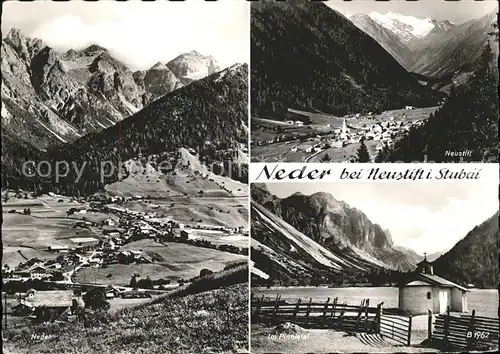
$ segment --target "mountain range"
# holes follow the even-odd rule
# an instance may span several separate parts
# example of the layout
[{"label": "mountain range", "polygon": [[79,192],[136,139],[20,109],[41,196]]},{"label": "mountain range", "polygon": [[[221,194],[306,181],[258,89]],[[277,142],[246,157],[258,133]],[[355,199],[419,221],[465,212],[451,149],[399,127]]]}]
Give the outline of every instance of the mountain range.
[{"label": "mountain range", "polygon": [[[105,49],[95,44],[81,51],[70,50],[60,54],[39,41],[23,36],[19,30],[11,30],[4,40],[2,47],[2,170],[3,186],[43,190],[55,188],[64,193],[85,194],[100,189],[105,181],[99,181],[99,161],[112,161],[116,163],[140,156],[145,157],[179,149],[183,147],[196,149],[205,162],[222,162],[235,156],[241,161],[240,149],[247,142],[247,78],[248,68],[246,64],[236,64],[221,71],[212,57],[205,57],[193,50],[166,63],[158,63],[145,72],[132,72]],[[54,176],[29,178],[20,174],[24,161],[43,160],[64,162],[86,167],[82,180],[77,183],[75,170],[63,181],[54,181]],[[117,171],[106,183],[116,181]]]},{"label": "mountain range", "polygon": [[[335,199],[331,194],[322,192],[309,195],[298,193],[282,199],[271,194],[264,184],[252,184],[251,190],[252,204],[252,258],[255,268],[274,279],[281,279],[323,275],[327,273],[333,273],[355,271],[368,273],[378,269],[396,269],[400,271],[414,271],[415,265],[424,258],[409,249],[395,245],[389,232],[373,222],[361,211],[351,207],[347,203]],[[498,246],[499,235],[498,212],[485,222],[473,229],[449,251],[429,256],[428,261],[433,261],[435,273],[448,279],[461,283],[472,283],[478,286],[495,287],[498,282]]]},{"label": "mountain range", "polygon": [[435,104],[438,98],[435,93],[423,86],[378,43],[341,14],[322,3],[297,0],[279,2],[272,0],[262,0],[251,4],[251,107],[253,116],[282,120],[287,108],[326,112],[338,115],[364,111],[379,111],[409,105],[421,106]]},{"label": "mountain range", "polygon": [[148,70],[133,72],[124,64],[118,60],[106,49],[95,44],[81,50],[69,50],[65,52],[58,52],[44,44],[41,40],[27,37],[19,29],[11,29],[2,42],[1,51],[2,89],[1,93],[2,105],[2,134],[13,136],[31,146],[44,150],[56,144],[71,142],[86,134],[96,132],[109,127],[137,112],[158,98],[194,81],[220,70],[213,57],[206,57],[194,51],[183,54],[164,64],[159,62]]},{"label": "mountain range", "polygon": [[423,19],[398,13],[394,13],[390,12],[383,14],[376,12],[372,12],[367,15],[374,21],[385,28],[394,33],[402,40],[406,42],[409,42],[413,40],[423,38],[432,33],[435,34],[441,32],[445,32],[454,27],[454,23],[446,20],[444,21],[439,21],[431,17]]},{"label": "mountain range", "polygon": [[55,181],[56,173],[47,178],[40,177],[32,178],[20,176],[17,170],[1,172],[10,174],[7,179],[12,185],[24,184],[21,188],[26,188],[26,184],[34,184],[37,190],[57,189],[61,193],[67,195],[86,195],[101,189],[105,185],[116,181],[121,171],[115,169],[112,176],[103,180],[101,172],[101,161],[111,162],[116,165],[135,157],[146,157],[171,151],[184,147],[196,149],[197,153],[208,163],[212,161],[223,161],[226,152],[237,150],[247,142],[247,78],[248,68],[246,64],[235,65],[176,90],[156,100],[134,114],[110,127],[95,133],[85,135],[73,142],[48,149],[43,155],[43,159],[53,162],[52,171],[55,171],[57,162],[64,161],[84,168],[81,179],[74,168],[63,180]]},{"label": "mountain range", "polygon": [[351,207],[347,203],[335,199],[331,194],[322,192],[309,195],[297,193],[283,199],[278,198],[270,193],[264,185],[254,183],[251,188],[252,206],[252,236],[255,241],[255,265],[264,272],[269,271],[269,264],[280,263],[285,270],[287,264],[300,264],[303,268],[302,273],[308,274],[319,264],[319,270],[326,268],[334,272],[353,270],[364,271],[383,268],[407,271],[412,269],[423,258],[411,250],[395,245],[389,231],[374,223],[361,211]]},{"label": "mountain range", "polygon": [[461,24],[455,24],[447,20],[439,21],[432,18],[420,19],[416,17],[392,13],[382,14],[373,12],[368,14],[357,14],[349,18],[352,22],[375,40],[403,66],[410,72],[416,74],[416,78],[428,86],[445,92],[449,92],[451,84],[459,85],[464,84],[468,81],[480,57],[484,45],[490,38],[489,34],[493,29],[492,24],[497,22],[497,15],[495,11],[480,18],[470,20]]}]

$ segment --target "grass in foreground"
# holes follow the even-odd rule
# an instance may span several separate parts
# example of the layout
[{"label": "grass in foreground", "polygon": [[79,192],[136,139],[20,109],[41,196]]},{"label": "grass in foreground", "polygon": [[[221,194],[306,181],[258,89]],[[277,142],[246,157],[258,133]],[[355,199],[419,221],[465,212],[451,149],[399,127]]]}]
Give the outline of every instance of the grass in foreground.
[{"label": "grass in foreground", "polygon": [[179,353],[227,353],[247,350],[248,330],[248,284],[240,284],[223,289],[214,290],[178,298],[165,298],[160,301],[131,308],[126,308],[97,321],[90,327],[85,328],[82,323],[60,324],[55,323],[36,326],[36,333],[54,335],[51,339],[33,341],[31,337],[33,333],[28,327],[4,333],[3,353],[35,353],[76,353],[80,354],[101,353],[146,353],[150,354]]}]

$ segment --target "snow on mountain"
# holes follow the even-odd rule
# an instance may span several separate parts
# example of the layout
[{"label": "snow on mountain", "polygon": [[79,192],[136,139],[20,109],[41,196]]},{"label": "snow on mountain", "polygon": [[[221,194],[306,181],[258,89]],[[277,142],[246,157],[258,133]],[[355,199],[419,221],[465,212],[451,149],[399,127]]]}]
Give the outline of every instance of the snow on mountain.
[{"label": "snow on mountain", "polygon": [[[426,36],[437,26],[441,27],[441,23],[432,18],[421,19],[413,16],[403,15],[404,14],[390,12],[383,14],[376,12],[372,12],[368,14],[371,18],[382,26],[390,30],[397,35],[404,41],[409,41],[415,38],[422,38]],[[445,21],[448,26],[454,24],[448,21]]]}]

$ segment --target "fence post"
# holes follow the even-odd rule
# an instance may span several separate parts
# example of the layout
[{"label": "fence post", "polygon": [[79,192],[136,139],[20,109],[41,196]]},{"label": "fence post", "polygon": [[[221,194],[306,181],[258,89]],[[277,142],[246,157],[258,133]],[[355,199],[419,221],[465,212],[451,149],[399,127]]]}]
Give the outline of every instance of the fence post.
[{"label": "fence post", "polygon": [[365,304],[365,332],[368,332],[368,312],[369,300],[368,298]]},{"label": "fence post", "polygon": [[347,302],[344,302],[342,305],[342,310],[341,308],[340,314],[338,319],[337,328],[341,328],[341,325],[345,311],[346,305],[347,307]]},{"label": "fence post", "polygon": [[408,332],[407,345],[410,346],[411,346],[411,341],[412,325],[412,316],[409,317],[408,328]]},{"label": "fence post", "polygon": [[377,309],[376,324],[376,333],[379,334],[380,334],[381,330],[381,322],[383,313],[383,309],[382,307],[383,303],[381,303],[377,305]]},{"label": "fence post", "polygon": [[325,304],[324,310],[323,313],[323,325],[327,324],[326,323],[326,317],[328,309],[330,298],[328,298]]},{"label": "fence post", "polygon": [[310,298],[310,300],[307,306],[307,310],[305,320],[304,325],[307,325],[310,313],[311,304],[312,302],[312,298]]},{"label": "fence post", "polygon": [[428,321],[427,325],[428,333],[428,340],[431,340],[432,338],[433,331],[432,328],[433,317],[433,313],[431,309],[428,309]]},{"label": "fence post", "polygon": [[296,320],[297,314],[298,313],[301,301],[301,299],[299,298],[296,305],[292,318],[292,322],[293,324]]},{"label": "fence post", "polygon": [[474,341],[474,334],[475,316],[475,309],[473,309],[472,314],[468,327],[468,335],[471,331],[472,332],[472,336],[468,338],[467,339],[467,345],[468,349],[471,349],[473,347]]},{"label": "fence post", "polygon": [[264,295],[261,295],[263,296],[259,299],[258,300],[257,305],[256,314],[259,314],[260,312],[261,307],[264,300]]},{"label": "fence post", "polygon": [[272,316],[274,320],[274,317],[276,317],[279,307],[279,304],[280,296],[281,295],[277,294],[275,302],[275,307],[273,312],[273,316]]},{"label": "fence post", "polygon": [[338,299],[338,297],[336,297],[333,302],[333,304],[331,314],[331,319],[333,320],[335,317],[335,310]]},{"label": "fence post", "polygon": [[446,318],[444,332],[444,339],[445,343],[448,343],[449,328],[450,318],[450,307],[448,306],[447,305]]},{"label": "fence post", "polygon": [[356,320],[355,329],[357,331],[361,317],[362,313],[363,313],[363,309],[365,306],[366,299],[363,299],[360,306]]}]

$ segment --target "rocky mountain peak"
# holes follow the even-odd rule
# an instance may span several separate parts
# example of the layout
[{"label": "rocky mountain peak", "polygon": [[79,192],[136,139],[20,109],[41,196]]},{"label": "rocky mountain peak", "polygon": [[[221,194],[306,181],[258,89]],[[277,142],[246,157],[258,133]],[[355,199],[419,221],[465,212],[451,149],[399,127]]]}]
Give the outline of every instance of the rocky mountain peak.
[{"label": "rocky mountain peak", "polygon": [[92,56],[97,55],[104,52],[108,52],[109,51],[105,48],[101,46],[96,44],[93,44],[82,50],[80,51],[84,54],[88,56]]},{"label": "rocky mountain peak", "polygon": [[212,74],[220,70],[220,67],[212,56],[205,56],[194,50],[179,55],[167,63],[166,65],[184,85]]}]

